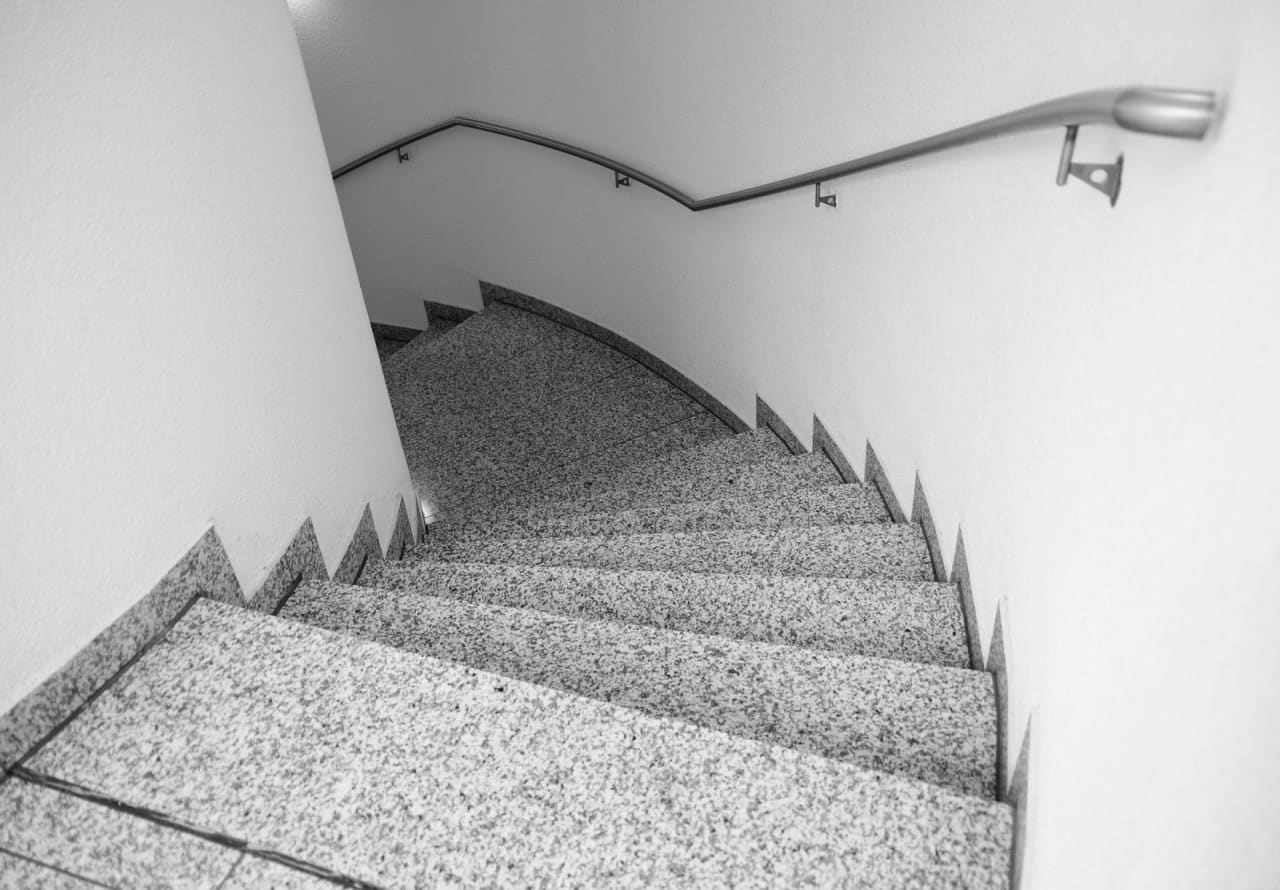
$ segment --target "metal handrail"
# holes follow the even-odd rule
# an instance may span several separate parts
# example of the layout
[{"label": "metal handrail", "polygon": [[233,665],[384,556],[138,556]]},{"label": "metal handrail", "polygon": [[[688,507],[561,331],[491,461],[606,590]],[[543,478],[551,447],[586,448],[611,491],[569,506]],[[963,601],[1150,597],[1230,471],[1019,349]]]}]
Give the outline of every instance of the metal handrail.
[{"label": "metal handrail", "polygon": [[[616,186],[639,182],[695,212],[725,206],[815,185],[815,203],[834,204],[834,197],[817,195],[822,183],[867,170],[1017,132],[1061,126],[1069,128],[1060,168],[1099,168],[1105,165],[1070,165],[1070,149],[1074,146],[1076,126],[1099,123],[1141,133],[1189,139],[1203,139],[1217,116],[1216,94],[1208,91],[1131,87],[1083,92],[1040,103],[845,162],[752,187],[704,198],[695,198],[652,175],[610,157],[576,145],[507,126],[468,117],[454,117],[384,145],[332,171],[334,181],[386,155],[396,152],[401,161],[409,159],[402,149],[411,144],[456,127],[492,133],[558,151],[614,171]],[[1113,202],[1118,188],[1118,167],[1111,195]],[[1094,175],[1092,184],[1097,188],[1100,177]],[[1065,182],[1065,174],[1059,174],[1059,184]]]}]

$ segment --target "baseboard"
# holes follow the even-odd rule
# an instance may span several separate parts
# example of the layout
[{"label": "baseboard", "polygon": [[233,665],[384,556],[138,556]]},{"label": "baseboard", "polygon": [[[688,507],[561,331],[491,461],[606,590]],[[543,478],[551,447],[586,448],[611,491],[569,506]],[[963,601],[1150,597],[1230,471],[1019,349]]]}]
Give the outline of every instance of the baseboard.
[{"label": "baseboard", "polygon": [[955,553],[953,559],[951,582],[958,588],[970,659],[970,667],[980,669],[983,664],[983,654],[978,627],[975,604],[963,536],[963,529],[958,529]]},{"label": "baseboard", "polygon": [[812,446],[813,453],[822,453],[829,459],[836,468],[843,482],[856,484],[860,481],[850,461],[815,413],[813,417]]},{"label": "baseboard", "polygon": [[650,370],[684,393],[736,433],[749,431],[751,427],[714,396],[662,359],[635,343],[586,318],[539,299],[499,285],[481,281],[480,286],[483,303],[486,307],[496,300],[544,317],[599,341],[617,350]]},{"label": "baseboard", "polygon": [[1003,634],[1002,608],[998,605],[985,667],[992,676],[994,687],[997,715],[997,795],[1000,800],[1007,800],[1009,787],[1008,762],[1009,715],[1008,698],[1007,666]]},{"label": "baseboard", "polygon": [[793,455],[802,455],[808,453],[803,445],[791,429],[757,393],[756,400],[756,429],[768,428],[783,442]]},{"label": "baseboard", "polygon": [[933,520],[921,478],[917,472],[914,486],[911,522],[919,526],[923,533],[933,569],[935,580],[945,583],[949,580],[935,524]]},{"label": "baseboard", "polygon": [[891,517],[895,523],[906,523],[908,519],[876,454],[869,440],[866,446],[866,454],[864,476],[866,482],[875,486],[879,492]]},{"label": "baseboard", "polygon": [[271,613],[278,611],[280,605],[302,580],[328,580],[328,571],[322,556],[311,519],[307,518],[273,568],[268,577],[248,603],[250,608]]},{"label": "baseboard", "polygon": [[1026,825],[1028,817],[1028,793],[1029,761],[1031,742],[1031,719],[1029,718],[1025,728],[1015,768],[1012,775],[1008,795],[1008,802],[1012,805],[1014,814],[1014,833],[1010,867],[1010,890],[1020,890],[1022,883],[1023,868],[1025,861],[1026,833]]},{"label": "baseboard", "polygon": [[[246,597],[215,528],[209,528],[147,594],[0,718],[0,771],[5,771],[29,755],[95,697],[116,676],[165,634],[197,598],[205,597],[241,607],[273,612],[303,579],[328,577],[311,519],[307,517],[250,601]],[[355,578],[361,566],[369,559],[383,557],[368,504],[333,579]],[[415,536],[402,498],[386,556],[399,559]]]},{"label": "baseboard", "polygon": [[375,338],[405,342],[409,341],[422,333],[421,329],[377,323],[371,323],[371,328]]}]

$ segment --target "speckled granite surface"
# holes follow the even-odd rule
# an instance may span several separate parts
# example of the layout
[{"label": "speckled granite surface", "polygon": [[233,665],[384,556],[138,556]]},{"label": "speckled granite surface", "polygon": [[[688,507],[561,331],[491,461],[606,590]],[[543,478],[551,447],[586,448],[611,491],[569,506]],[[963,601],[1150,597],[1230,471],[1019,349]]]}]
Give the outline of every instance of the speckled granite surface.
[{"label": "speckled granite surface", "polygon": [[[216,888],[238,857],[237,852],[187,834],[42,786],[13,779],[0,786],[0,848],[109,886],[135,888]],[[4,884],[8,888],[22,885]]]},{"label": "speckled granite surface", "polygon": [[836,467],[843,481],[850,483],[856,483],[861,481],[846,453],[838,444],[815,413],[813,418],[812,437],[812,452],[826,455]]},{"label": "speckled granite surface", "polygon": [[0,849],[0,887],[9,888],[16,890],[92,890],[103,886],[51,868],[21,857],[9,854]]},{"label": "speckled granite surface", "polygon": [[[531,411],[512,413],[495,422],[473,422],[464,414],[453,415],[459,420],[422,433],[401,428],[402,438],[413,443],[405,452],[416,485],[448,510],[467,500],[470,491],[520,477],[545,466],[554,466],[696,414],[702,411],[690,399],[646,370],[636,367],[616,374]],[[432,425],[444,418],[433,414]]]},{"label": "speckled granite surface", "polygon": [[511,407],[534,406],[572,391],[581,389],[634,365],[630,359],[599,342],[569,329],[558,328],[549,332],[547,337],[505,361],[482,368],[464,378],[453,378],[447,388],[443,387],[425,403],[424,407],[464,410],[489,411],[496,399]]},{"label": "speckled granite surface", "polygon": [[874,486],[879,490],[894,521],[900,523],[906,523],[908,518],[877,455],[869,441],[866,446],[866,453],[864,477],[866,484]]},{"label": "speckled granite surface", "polygon": [[221,886],[218,890],[263,890],[268,887],[272,890],[334,890],[336,885],[332,882],[294,869],[280,864],[249,855],[244,855]]},{"label": "speckled granite surface", "polygon": [[605,490],[641,488],[656,479],[692,481],[710,474],[741,471],[746,466],[760,462],[785,458],[790,456],[781,440],[769,430],[759,430],[718,439],[692,448],[668,451],[623,467],[604,467],[581,473],[571,479],[527,489],[509,496],[498,509],[508,511],[552,501],[564,501],[593,496]]},{"label": "speckled granite surface", "polygon": [[791,429],[763,398],[757,394],[755,401],[756,411],[756,427],[771,429],[785,445],[790,453],[797,455],[809,453]]},{"label": "speckled granite surface", "polygon": [[432,884],[639,886],[791,887],[803,884],[875,887],[1006,888],[1011,822],[1009,807],[924,783],[726,735],[272,618],[258,612],[202,601],[168,634],[168,644],[151,651],[35,758],[30,767],[348,874],[398,887]]},{"label": "speckled granite surface", "polygon": [[444,528],[441,533],[460,539],[483,537],[546,537],[597,536],[633,533],[686,532],[724,529],[769,528],[810,525],[837,525],[870,522],[889,522],[890,518],[878,491],[859,485],[838,485],[711,501],[699,501],[620,511],[572,515],[556,518],[534,516],[470,523],[454,529]]},{"label": "speckled granite surface", "polygon": [[250,607],[271,613],[294,586],[294,582],[299,578],[306,580],[317,579],[328,580],[328,572],[322,556],[311,519],[307,518],[302,525],[263,583],[250,601]]},{"label": "speckled granite surface", "polygon": [[525,503],[502,505],[485,515],[484,519],[511,518],[537,519],[558,518],[570,514],[593,513],[634,509],[686,502],[715,500],[752,495],[763,495],[803,488],[823,487],[841,482],[832,464],[821,454],[764,459],[748,465],[696,474],[691,477],[655,473],[645,481],[629,481],[626,487],[608,487],[590,494],[563,499],[554,499],[554,493],[546,492],[532,504]]},{"label": "speckled granite surface", "polygon": [[404,500],[401,498],[396,516],[396,521],[389,539],[386,550],[386,559],[397,560],[403,557],[408,548],[416,542],[416,538]]},{"label": "speckled granite surface", "polygon": [[238,605],[243,603],[243,592],[216,532],[211,527],[160,581],[140,600],[56,672],[0,718],[0,766],[7,768],[42,737],[68,716],[170,622],[194,595],[201,593]]},{"label": "speckled granite surface", "polygon": [[616,535],[612,537],[516,538],[453,541],[432,539],[414,549],[415,555],[433,560],[589,567],[611,569],[642,569],[729,573],[742,572],[853,578],[892,578],[916,581],[933,580],[932,568],[920,530],[916,526],[883,523],[846,526],[792,527],[764,530],[725,530],[677,534],[669,533]]},{"label": "speckled granite surface", "polygon": [[470,490],[466,513],[478,512],[516,497],[527,496],[540,490],[574,480],[607,478],[632,465],[672,451],[690,449],[731,437],[731,432],[717,419],[705,411],[689,417],[661,426],[601,450],[575,457],[564,463],[533,468],[523,478],[493,483],[481,482]]},{"label": "speckled granite surface", "polygon": [[406,562],[375,564],[362,578],[362,584],[484,603],[538,609],[561,614],[622,621],[681,630],[947,666],[967,667],[965,628],[954,586],[925,582],[794,577],[771,575],[627,571],[493,564]]},{"label": "speckled granite surface", "polygon": [[579,331],[608,344],[674,385],[735,432],[745,432],[750,428],[722,402],[667,361],[614,331],[556,305],[500,285],[479,281],[483,305],[502,305],[498,301],[537,313],[569,328]]},{"label": "speckled granite surface", "polygon": [[333,573],[333,580],[346,583],[355,582],[364,565],[382,558],[382,552],[370,506],[366,504],[360,520],[341,561]]},{"label": "speckled granite surface", "polygon": [[530,348],[560,330],[553,322],[511,307],[496,306],[462,322],[392,369],[395,382],[389,384],[398,421],[407,424],[420,423],[435,402],[432,396],[457,378],[465,380]]},{"label": "speckled granite surface", "polygon": [[752,739],[924,780],[964,793],[994,798],[996,729],[994,695],[989,673],[837,654],[814,649],[748,641],[427,596],[405,591],[374,590],[324,582],[308,582],[292,597],[280,615],[419,654],[443,658],[488,671]]}]

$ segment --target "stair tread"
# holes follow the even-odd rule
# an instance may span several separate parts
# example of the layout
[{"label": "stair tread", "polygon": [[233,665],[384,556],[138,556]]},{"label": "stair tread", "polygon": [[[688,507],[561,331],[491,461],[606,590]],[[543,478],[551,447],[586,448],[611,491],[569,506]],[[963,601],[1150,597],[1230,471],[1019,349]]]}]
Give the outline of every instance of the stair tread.
[{"label": "stair tread", "polygon": [[357,878],[392,885],[449,880],[458,884],[599,884],[609,880],[631,885],[790,886],[805,882],[891,888],[904,886],[988,888],[1005,887],[1013,822],[1008,806],[925,783],[719,733],[237,608],[201,599],[166,636],[27,763],[31,769]]},{"label": "stair tread", "polygon": [[562,501],[591,496],[604,491],[645,485],[656,479],[669,480],[692,480],[714,473],[737,470],[758,462],[793,457],[785,445],[771,430],[764,428],[741,433],[697,447],[663,454],[619,469],[608,469],[580,474],[577,478],[509,497],[500,507],[506,511],[550,501]]},{"label": "stair tread", "polygon": [[484,518],[499,519],[548,519],[574,514],[609,512],[690,502],[716,500],[755,494],[762,495],[797,489],[840,484],[841,480],[833,464],[823,455],[770,456],[743,466],[730,466],[683,475],[674,473],[665,475],[655,472],[646,479],[629,478],[624,486],[602,488],[590,494],[560,499],[550,492],[534,503],[502,504]]},{"label": "stair tread", "polygon": [[481,514],[514,497],[527,496],[542,489],[585,478],[609,477],[629,466],[671,453],[693,451],[705,446],[733,438],[733,433],[717,418],[705,410],[687,418],[655,428],[614,445],[583,455],[577,455],[563,463],[540,466],[521,478],[482,484],[471,489],[461,512],[465,514]]},{"label": "stair tread", "polygon": [[559,326],[544,318],[509,306],[501,305],[473,315],[410,352],[394,365],[393,408],[412,416],[415,405],[456,376],[467,374],[505,360],[552,334]]},{"label": "stair tread", "polygon": [[646,569],[715,572],[742,572],[853,578],[877,577],[921,581],[934,580],[933,569],[921,530],[914,525],[877,523],[859,525],[722,530],[685,533],[626,534],[601,537],[541,538],[510,538],[454,541],[432,539],[414,548],[414,556],[438,561],[494,562],[624,569]]},{"label": "stair tread", "polygon": [[859,484],[841,484],[771,493],[554,517],[536,516],[473,522],[441,530],[452,539],[472,539],[484,537],[564,537],[635,533],[682,532],[729,529],[766,528],[801,525],[833,525],[892,521],[882,498],[876,490]]},{"label": "stair tread", "polygon": [[882,579],[862,580],[758,574],[732,574],[424,561],[377,561],[368,565],[360,581],[370,586],[408,590],[425,594],[711,634],[910,661],[969,667],[969,657],[958,593],[954,585]]},{"label": "stair tread", "polygon": [[761,741],[927,781],[964,793],[994,798],[996,737],[994,693],[988,673],[856,656],[607,621],[388,590],[314,581],[302,584],[280,615],[343,633],[538,684]]},{"label": "stair tread", "polygon": [[453,377],[440,391],[429,394],[424,407],[455,411],[492,412],[494,404],[512,407],[540,404],[560,394],[582,388],[624,369],[636,366],[634,361],[611,347],[570,328],[559,327],[549,331],[544,338],[502,362],[493,362],[464,377]]},{"label": "stair tread", "polygon": [[702,413],[703,409],[678,390],[639,365],[568,394],[537,410],[511,414],[500,422],[468,419],[468,414],[432,416],[428,429],[419,433],[401,428],[408,463],[415,482],[446,506],[466,503],[470,492],[527,475],[540,467],[565,462],[659,427]]}]

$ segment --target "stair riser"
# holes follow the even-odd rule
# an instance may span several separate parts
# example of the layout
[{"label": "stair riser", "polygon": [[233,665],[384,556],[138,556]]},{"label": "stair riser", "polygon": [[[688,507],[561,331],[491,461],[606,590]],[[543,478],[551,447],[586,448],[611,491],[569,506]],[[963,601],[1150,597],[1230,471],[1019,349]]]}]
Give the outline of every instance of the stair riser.
[{"label": "stair riser", "polygon": [[948,585],[891,581],[852,581],[844,579],[658,572],[606,572],[590,569],[446,563],[381,562],[371,564],[360,579],[362,584],[495,605],[529,608],[566,615],[611,620],[740,639],[808,647],[836,652],[958,667],[969,667],[964,625],[956,589]]},{"label": "stair riser", "polygon": [[641,535],[610,538],[504,539],[472,543],[428,542],[414,549],[416,557],[442,561],[569,566],[618,570],[629,569],[697,572],[771,574],[794,576],[851,578],[884,578],[917,581],[933,580],[933,568],[917,529],[895,525],[856,526],[856,534],[842,529],[783,529],[776,532],[715,532],[686,535]]},{"label": "stair riser", "polygon": [[765,430],[736,435],[692,450],[660,455],[646,462],[632,464],[621,472],[612,467],[582,471],[574,478],[566,479],[556,484],[541,484],[535,479],[525,491],[511,495],[504,505],[506,509],[513,510],[549,501],[563,501],[589,497],[606,490],[642,487],[657,479],[673,482],[698,480],[709,475],[742,471],[745,467],[765,461],[784,459],[791,456],[779,438],[770,431]]},{"label": "stair riser", "polygon": [[857,484],[835,488],[784,493],[764,498],[744,498],[605,513],[596,513],[559,519],[532,518],[477,522],[455,529],[443,529],[451,540],[474,540],[489,537],[562,537],[615,535],[641,533],[680,533],[735,529],[773,529],[791,527],[889,522],[890,518],[878,493]]},{"label": "stair riser", "polygon": [[994,695],[989,674],[836,655],[813,650],[738,641],[631,625],[570,618],[534,611],[480,605],[401,592],[355,589],[336,584],[310,583],[290,600],[282,615],[422,655],[442,658],[494,673],[748,738],[866,767],[906,775],[963,793],[993,798],[996,737]]}]

